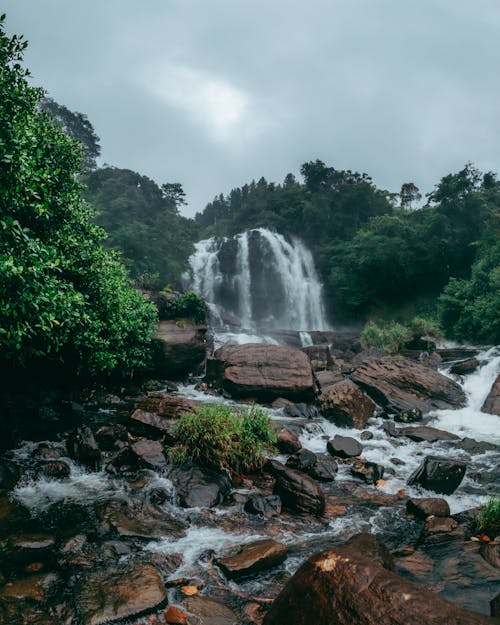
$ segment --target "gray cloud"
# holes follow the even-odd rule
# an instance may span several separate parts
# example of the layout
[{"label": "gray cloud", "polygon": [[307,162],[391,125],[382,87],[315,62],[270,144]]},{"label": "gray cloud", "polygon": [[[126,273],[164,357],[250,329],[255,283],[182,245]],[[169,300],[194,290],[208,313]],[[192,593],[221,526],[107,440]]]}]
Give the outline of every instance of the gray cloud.
[{"label": "gray cloud", "polygon": [[8,31],[22,33],[31,41],[25,57],[36,84],[42,84],[57,101],[88,115],[101,139],[104,162],[137,170],[160,182],[181,181],[191,202],[186,213],[193,214],[219,193],[261,176],[280,182],[288,170],[297,173],[302,162],[317,158],[337,167],[367,171],[379,186],[398,191],[402,182],[412,180],[424,191],[430,191],[439,178],[471,160],[482,169],[500,170],[498,143],[500,132],[500,47],[497,42],[500,23],[500,6],[497,0],[483,0],[477,5],[464,0],[341,0],[311,0],[307,3],[290,0],[185,0],[88,0],[84,4],[62,0],[4,0]]}]

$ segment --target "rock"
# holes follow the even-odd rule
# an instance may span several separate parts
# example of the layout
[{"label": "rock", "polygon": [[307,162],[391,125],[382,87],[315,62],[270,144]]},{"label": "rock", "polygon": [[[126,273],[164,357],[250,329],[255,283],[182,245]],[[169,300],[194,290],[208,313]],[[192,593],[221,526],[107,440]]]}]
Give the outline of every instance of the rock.
[{"label": "rock", "polygon": [[489,442],[485,441],[477,441],[471,438],[466,437],[456,444],[456,446],[471,454],[478,455],[482,454],[488,451],[499,451],[499,446]]},{"label": "rock", "polygon": [[349,540],[345,545],[327,550],[313,556],[302,565],[278,596],[264,620],[262,625],[325,625],[331,623],[346,625],[494,625],[489,617],[458,608],[422,586],[409,581],[391,570],[392,564],[389,553],[374,537],[368,534],[360,534]]},{"label": "rock", "polygon": [[282,427],[277,433],[277,446],[279,451],[284,454],[292,454],[303,448],[298,437],[287,429]]},{"label": "rock", "polygon": [[460,440],[457,435],[435,428],[428,426],[418,426],[414,427],[410,426],[395,429],[394,435],[407,437],[416,442],[425,442],[449,441]]},{"label": "rock", "polygon": [[259,495],[251,497],[245,502],[244,509],[247,513],[261,515],[265,518],[269,518],[280,515],[282,507],[282,503],[280,497],[277,495],[272,495],[264,496]]},{"label": "rock", "polygon": [[443,517],[450,517],[450,508],[448,503],[445,499],[439,498],[413,498],[407,501],[406,508],[407,512],[421,518],[425,518],[430,516]]},{"label": "rock", "polygon": [[98,429],[94,435],[100,449],[104,451],[111,451],[119,447],[118,442],[126,442],[128,439],[128,434],[127,430],[123,424],[115,424],[111,425],[105,425]]},{"label": "rock", "polygon": [[316,371],[315,373],[322,393],[326,393],[333,385],[344,380],[344,378],[340,370],[326,370],[324,371]]},{"label": "rock", "polygon": [[173,465],[167,468],[165,473],[168,478],[172,480],[178,496],[180,505],[187,508],[196,507],[206,507],[210,508],[223,502],[231,490],[231,482],[227,475],[215,472],[210,470],[186,463],[182,465]]},{"label": "rock", "polygon": [[469,374],[473,372],[478,368],[480,364],[477,358],[473,357],[453,364],[450,369],[450,373],[458,375],[465,375]]},{"label": "rock", "polygon": [[498,415],[500,416],[500,374],[496,379],[487,397],[482,406],[481,411],[486,413]]},{"label": "rock", "polygon": [[459,385],[436,371],[410,360],[386,357],[382,358],[367,358],[353,373],[351,378],[357,384],[377,403],[390,412],[399,412],[408,410],[417,409],[425,413],[433,409],[441,409],[458,408],[464,406],[466,402],[465,394]]},{"label": "rock", "polygon": [[307,346],[302,348],[302,351],[307,354],[311,361],[315,370],[325,369],[332,364],[332,360],[328,343],[323,343],[323,344]]},{"label": "rock", "polygon": [[462,347],[455,348],[440,348],[436,349],[437,353],[441,356],[443,363],[451,362],[468,359],[473,357],[477,355],[479,350],[474,348]]},{"label": "rock", "polygon": [[420,537],[419,542],[426,545],[442,543],[452,539],[452,538],[463,537],[465,533],[463,529],[456,520],[450,517],[444,517],[430,516],[425,519],[425,524]]},{"label": "rock", "polygon": [[461,461],[429,456],[427,455],[415,472],[408,478],[408,485],[419,485],[426,489],[439,493],[451,495],[458,487],[462,481],[466,470],[466,464]]},{"label": "rock", "polygon": [[155,372],[161,376],[177,376],[184,375],[190,372],[197,372],[202,366],[211,343],[206,324],[197,324],[187,319],[180,320],[164,320],[159,322],[154,341],[154,364]]},{"label": "rock", "polygon": [[495,568],[500,569],[500,539],[492,542],[486,543],[482,543],[480,547],[480,554],[489,564]]},{"label": "rock", "polygon": [[101,502],[96,505],[96,513],[99,520],[104,524],[105,528],[114,530],[119,536],[126,537],[130,536],[148,539],[158,539],[168,536],[182,537],[185,533],[185,525],[180,521],[162,509],[146,504],[112,500],[105,502]]},{"label": "rock", "polygon": [[268,461],[266,467],[276,478],[274,493],[280,497],[284,507],[296,512],[320,515],[323,513],[325,506],[325,498],[321,489],[315,480],[306,474],[291,468],[287,467],[276,461]]},{"label": "rock", "polygon": [[329,440],[327,444],[327,449],[332,456],[342,458],[351,458],[361,455],[363,448],[361,444],[355,439],[351,437],[346,437],[338,435],[335,435],[333,439]]},{"label": "rock", "polygon": [[491,616],[494,617],[500,617],[500,593],[499,593],[491,600],[490,604]]},{"label": "rock", "polygon": [[66,442],[69,457],[87,466],[93,470],[98,470],[101,466],[101,454],[92,431],[88,426],[82,426],[73,431]]},{"label": "rock", "polygon": [[188,616],[186,612],[177,607],[173,606],[168,606],[163,615],[164,622],[169,625],[187,625],[188,621]]},{"label": "rock", "polygon": [[435,565],[434,560],[428,555],[420,551],[416,551],[405,557],[400,558],[395,561],[396,568],[412,575],[417,578],[426,576],[432,571]]},{"label": "rock", "polygon": [[44,460],[55,460],[60,459],[62,454],[62,450],[55,448],[41,442],[33,451],[31,455],[34,458]]},{"label": "rock", "polygon": [[351,467],[351,474],[355,477],[361,479],[368,484],[376,484],[379,480],[383,478],[384,472],[384,467],[375,463],[359,459],[358,458]]},{"label": "rock", "polygon": [[281,563],[286,559],[287,549],[285,545],[274,540],[270,539],[264,539],[243,546],[239,552],[232,556],[217,559],[216,563],[221,569],[226,577],[230,579],[239,579],[273,567]]},{"label": "rock", "polygon": [[361,391],[359,387],[350,380],[344,380],[330,387],[327,392],[323,393],[319,398],[320,411],[324,417],[339,426],[344,426],[362,429],[366,426],[368,419],[373,416],[375,409],[375,403]]},{"label": "rock", "polygon": [[17,481],[18,477],[16,468],[9,463],[2,459],[0,459],[0,490],[11,490],[15,485]]},{"label": "rock", "polygon": [[334,480],[338,471],[338,466],[334,459],[330,456],[320,454],[322,455],[317,455],[317,462],[308,472],[310,476],[319,481],[324,482],[330,482]]},{"label": "rock", "polygon": [[242,345],[227,345],[218,349],[212,358],[207,360],[207,380],[223,391],[234,397],[250,397],[262,401],[268,401],[280,397],[298,401],[305,401],[314,399],[316,384],[309,358],[301,350],[282,346],[263,344],[246,344]]},{"label": "rock", "polygon": [[4,561],[8,567],[18,567],[31,562],[42,562],[46,563],[48,559],[52,559],[52,552],[55,545],[55,537],[50,534],[26,533],[15,533],[10,535],[7,541],[3,556]]},{"label": "rock", "polygon": [[123,567],[116,567],[95,571],[80,579],[75,591],[75,601],[78,615],[84,625],[99,625],[113,621],[127,618],[150,611],[164,602],[166,598],[166,590],[156,567],[149,564],[129,564]]},{"label": "rock", "polygon": [[0,589],[0,607],[3,601],[14,600],[26,600],[41,603],[45,602],[49,594],[59,579],[56,575],[52,573],[45,574],[33,575],[29,577],[16,579],[8,583]]},{"label": "rock", "polygon": [[235,625],[240,621],[235,612],[228,607],[215,600],[205,596],[191,596],[183,602],[186,609],[194,618],[194,620],[189,619],[188,623],[195,625]]},{"label": "rock", "polygon": [[158,441],[154,441],[143,438],[140,438],[130,446],[131,452],[136,456],[138,464],[140,467],[158,470],[164,468],[167,463],[163,449],[163,445]]},{"label": "rock", "polygon": [[415,408],[410,410],[402,411],[394,415],[394,421],[404,423],[412,423],[416,422],[421,421],[423,416],[421,411]]},{"label": "rock", "polygon": [[365,430],[366,431],[361,432],[360,437],[361,440],[372,440],[374,437],[373,433],[369,431]]},{"label": "rock", "polygon": [[305,449],[301,449],[295,453],[288,458],[286,464],[288,467],[307,473],[315,466],[317,462],[317,458],[315,454],[309,450]]},{"label": "rock", "polygon": [[304,403],[290,403],[285,405],[283,410],[283,414],[288,417],[294,418],[313,419],[318,417],[319,415],[318,409],[314,406],[311,406]]},{"label": "rock", "polygon": [[[151,392],[136,405],[136,409],[162,417],[169,419],[177,419],[186,414],[196,412],[202,403],[194,400],[164,392]],[[153,422],[151,427],[156,427]]]},{"label": "rock", "polygon": [[42,476],[53,479],[64,479],[70,476],[71,471],[69,465],[65,462],[61,460],[54,460],[41,463],[37,470],[37,476]]}]

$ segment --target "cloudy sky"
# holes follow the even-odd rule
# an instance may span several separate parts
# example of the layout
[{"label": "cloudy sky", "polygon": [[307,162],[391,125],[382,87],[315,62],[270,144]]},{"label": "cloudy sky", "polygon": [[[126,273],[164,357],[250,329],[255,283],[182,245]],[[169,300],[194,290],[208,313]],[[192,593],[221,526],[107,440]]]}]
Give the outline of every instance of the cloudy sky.
[{"label": "cloudy sky", "polygon": [[379,186],[397,192],[403,182],[413,181],[426,193],[441,177],[472,161],[480,168],[500,172],[500,1],[488,0],[212,0],[2,0],[9,33],[23,33],[31,43],[24,57],[36,83],[44,86],[55,100],[87,115],[101,138],[103,162],[136,170],[160,182],[182,182],[189,200],[186,215],[201,210],[213,197],[261,176],[280,183],[288,171],[298,174],[301,163],[318,158],[339,169],[367,171]]}]

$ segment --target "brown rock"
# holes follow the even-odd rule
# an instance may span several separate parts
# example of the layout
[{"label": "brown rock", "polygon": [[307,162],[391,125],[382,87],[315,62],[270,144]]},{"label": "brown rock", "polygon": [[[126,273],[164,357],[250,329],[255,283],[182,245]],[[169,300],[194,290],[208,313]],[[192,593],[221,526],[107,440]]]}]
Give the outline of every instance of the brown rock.
[{"label": "brown rock", "polygon": [[395,428],[394,435],[399,436],[404,436],[416,442],[431,442],[455,440],[459,440],[458,436],[452,433],[429,426],[410,426],[406,427]]},{"label": "brown rock", "polygon": [[246,545],[235,555],[217,559],[216,562],[228,579],[238,579],[273,567],[281,563],[285,560],[287,552],[287,547],[283,544],[271,539],[263,539]]},{"label": "brown rock", "polygon": [[302,351],[307,354],[311,361],[315,370],[321,369],[325,369],[332,364],[332,360],[328,343],[323,343],[325,344],[314,345],[303,347]]},{"label": "brown rock", "polygon": [[343,546],[324,551],[312,557],[301,566],[277,598],[263,621],[264,625],[325,625],[337,623],[343,625],[492,625],[496,622],[489,617],[457,608],[434,593],[417,584],[411,582],[392,571],[391,559],[386,549],[370,534],[361,534],[354,537]]},{"label": "brown rock", "polygon": [[434,569],[434,560],[428,555],[419,551],[415,551],[415,552],[405,557],[397,559],[395,562],[397,569],[401,569],[405,572],[410,574],[417,578],[425,577]]},{"label": "brown rock", "polygon": [[163,468],[167,463],[162,444],[158,441],[154,441],[143,438],[140,438],[129,447],[131,451],[136,457],[139,465],[145,468],[153,469],[157,470]]},{"label": "brown rock", "polygon": [[376,484],[379,480],[383,478],[384,472],[384,467],[375,463],[359,459],[352,464],[351,469],[351,474],[355,477],[360,479],[369,484]]},{"label": "brown rock", "polygon": [[324,393],[319,398],[320,410],[324,417],[329,420],[340,426],[354,427],[360,429],[364,428],[369,418],[373,416],[375,405],[373,401],[361,391],[359,387],[350,380],[344,380],[332,386]]},{"label": "brown rock", "polygon": [[430,516],[441,517],[450,517],[450,508],[448,502],[442,498],[414,498],[407,501],[406,508],[407,512],[421,518],[425,518]]},{"label": "brown rock", "polygon": [[500,569],[500,541],[493,541],[488,543],[482,543],[480,547],[480,554],[489,564],[495,568]]},{"label": "brown rock", "polygon": [[327,449],[332,456],[340,458],[350,458],[358,456],[362,453],[363,447],[357,440],[351,437],[346,437],[338,435],[335,435],[333,439],[329,440],[327,444]]},{"label": "brown rock", "polygon": [[33,575],[29,577],[17,579],[8,583],[0,589],[0,603],[4,600],[11,599],[22,600],[26,599],[41,603],[45,601],[49,592],[58,581],[58,577],[52,573],[47,574]]},{"label": "brown rock", "polygon": [[500,416],[500,374],[496,379],[481,409],[483,413],[484,412],[491,414],[495,414]]},{"label": "brown rock", "polygon": [[266,466],[276,477],[276,481],[274,489],[274,493],[280,496],[283,506],[288,508],[293,511],[320,515],[323,513],[325,505],[325,498],[323,493],[317,482],[312,478],[304,473],[287,467],[276,461],[269,461]]},{"label": "brown rock", "polygon": [[166,591],[157,568],[148,564],[130,564],[124,567],[115,567],[103,570],[95,571],[82,578],[76,588],[75,599],[77,610],[83,625],[98,625],[133,616],[153,609],[166,600]]},{"label": "brown rock", "polygon": [[362,363],[353,373],[351,378],[357,384],[380,405],[392,412],[399,412],[417,408],[423,412],[427,412],[433,409],[442,409],[463,407],[466,400],[464,393],[460,386],[448,378],[429,368],[410,360],[385,357],[383,358],[367,358]]},{"label": "brown rock", "polygon": [[194,596],[184,601],[184,605],[191,616],[188,621],[189,625],[236,625],[239,621],[238,617],[230,608],[211,598],[203,596]]},{"label": "brown rock", "polygon": [[316,376],[322,393],[326,393],[330,387],[339,382],[341,382],[344,378],[340,371],[341,370],[325,370],[323,371],[316,371]]},{"label": "brown rock", "polygon": [[207,333],[208,327],[204,324],[197,324],[187,319],[180,320],[168,320],[160,321],[157,328],[155,340],[157,347],[155,351],[155,368],[159,375],[180,375],[197,371],[202,365],[206,357],[206,353],[211,344]]},{"label": "brown rock", "polygon": [[458,362],[451,366],[450,373],[458,375],[465,375],[474,372],[478,368],[480,364],[477,358],[474,357]]},{"label": "brown rock", "polygon": [[464,536],[464,529],[460,526],[456,520],[450,517],[445,517],[429,516],[426,519],[422,533],[419,539],[421,543],[430,544],[434,544],[444,542],[453,538]]},{"label": "brown rock", "polygon": [[302,446],[298,437],[287,429],[282,427],[277,433],[277,446],[279,451],[284,454],[292,454],[300,450]]},{"label": "brown rock", "polygon": [[177,607],[173,606],[169,606],[164,612],[164,622],[170,625],[187,625],[187,620],[188,616],[184,611]]},{"label": "brown rock", "polygon": [[107,529],[112,529],[120,536],[130,536],[150,539],[171,536],[179,537],[184,535],[184,526],[181,521],[175,518],[165,511],[150,505],[139,503],[134,504],[129,502],[113,500],[96,505],[96,515],[105,525]]},{"label": "brown rock", "polygon": [[309,358],[301,350],[282,346],[263,344],[246,344],[242,345],[227,345],[218,349],[212,358],[207,360],[207,380],[234,397],[250,397],[262,400],[272,400],[279,397],[300,401],[312,400],[315,394],[316,386],[315,378]]}]

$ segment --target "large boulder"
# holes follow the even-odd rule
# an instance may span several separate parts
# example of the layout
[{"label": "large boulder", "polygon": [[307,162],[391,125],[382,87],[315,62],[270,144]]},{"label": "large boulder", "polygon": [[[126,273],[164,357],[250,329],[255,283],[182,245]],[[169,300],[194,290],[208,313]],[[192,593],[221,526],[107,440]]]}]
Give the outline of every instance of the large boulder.
[{"label": "large boulder", "polygon": [[327,550],[313,556],[302,565],[278,596],[262,625],[326,625],[330,624],[347,625],[494,625],[498,620],[458,608],[424,587],[409,581],[394,572],[389,552],[371,534],[359,534],[342,546]]},{"label": "large boulder", "polygon": [[152,610],[166,600],[167,593],[159,572],[155,567],[149,564],[135,564],[131,563],[126,566],[94,571],[80,580],[76,587],[75,600],[78,614],[83,625],[98,625],[126,618]]},{"label": "large boulder", "polygon": [[305,401],[314,399],[316,388],[316,382],[310,359],[301,350],[283,346],[263,344],[244,344],[242,345],[227,345],[219,348],[207,362],[207,381],[219,389],[228,393],[234,397],[250,397],[260,400],[271,400],[282,397],[296,401]]},{"label": "large boulder", "polygon": [[231,490],[231,482],[227,475],[187,463],[182,465],[172,465],[165,470],[165,475],[173,482],[180,505],[187,508],[198,507],[212,507],[223,502]]},{"label": "large boulder", "polygon": [[355,439],[351,437],[346,437],[335,434],[334,438],[327,442],[327,450],[332,456],[344,459],[360,456],[363,450],[363,446]]},{"label": "large boulder", "polygon": [[308,475],[302,472],[283,465],[276,461],[269,461],[265,467],[276,477],[274,492],[280,497],[284,507],[296,512],[320,515],[324,512],[325,506],[325,497],[320,487],[316,481]]},{"label": "large boulder", "polygon": [[228,579],[237,579],[248,576],[273,567],[281,563],[285,560],[287,552],[286,545],[271,539],[264,539],[246,545],[241,548],[239,552],[234,555],[217,559],[216,562]]},{"label": "large boulder", "polygon": [[500,375],[498,375],[488,395],[485,400],[481,409],[483,413],[484,412],[500,416]]},{"label": "large boulder", "polygon": [[376,402],[390,412],[400,412],[416,408],[425,413],[434,409],[441,409],[458,408],[464,406],[466,402],[465,394],[459,385],[436,371],[410,360],[387,357],[381,358],[366,358],[351,375],[352,380],[357,384]]},{"label": "large boulder", "polygon": [[168,320],[160,321],[157,328],[155,338],[154,363],[156,372],[161,375],[176,376],[198,371],[202,366],[205,359],[207,350],[210,346],[210,339],[207,333],[208,329],[206,324],[198,324],[188,319]]},{"label": "large boulder", "polygon": [[427,456],[413,474],[408,478],[408,485],[419,485],[426,489],[442,494],[452,494],[458,487],[462,481],[466,471],[466,464],[462,461],[436,457],[432,456]]},{"label": "large boulder", "polygon": [[362,430],[366,425],[368,419],[373,416],[375,409],[375,405],[373,401],[361,391],[359,387],[350,380],[344,380],[329,387],[319,398],[320,410],[324,417],[337,425],[357,428]]}]

